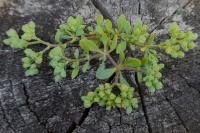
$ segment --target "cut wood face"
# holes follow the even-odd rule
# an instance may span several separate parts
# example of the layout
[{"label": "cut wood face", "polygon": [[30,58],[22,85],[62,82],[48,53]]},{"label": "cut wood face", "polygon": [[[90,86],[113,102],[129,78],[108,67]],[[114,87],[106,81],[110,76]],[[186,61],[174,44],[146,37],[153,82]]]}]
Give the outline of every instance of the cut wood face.
[{"label": "cut wood face", "polygon": [[[134,24],[137,18],[142,18],[143,22],[145,22],[150,28],[150,30],[153,30],[157,25],[160,30],[160,31],[156,32],[159,33],[166,34],[166,29],[168,28],[168,24],[173,21],[176,21],[181,24],[182,28],[186,29],[190,28],[194,28],[190,26],[192,25],[185,24],[185,21],[183,20],[184,16],[189,15],[192,13],[194,5],[194,1],[190,0],[140,0],[103,0],[102,3],[104,3],[105,8],[106,8],[115,21],[117,21],[117,17],[121,14],[125,14],[128,19],[130,20],[132,24]],[[163,24],[158,26],[159,23],[165,23],[163,26]],[[165,20],[164,22],[162,21]]]},{"label": "cut wood face", "polygon": [[[188,133],[198,133],[200,130],[200,78],[200,49],[198,48],[192,51],[182,60],[176,60],[166,59],[166,67],[163,74],[164,89],[154,94],[150,94],[141,84],[139,89],[143,90],[138,95],[140,102],[140,107],[132,113],[128,115],[124,112],[117,109],[111,111],[107,111],[103,108],[95,106],[88,110],[83,108],[80,96],[85,95],[88,91],[92,91],[100,83],[95,78],[94,71],[95,67],[87,74],[81,74],[76,80],[67,79],[59,83],[54,82],[52,76],[52,71],[47,62],[42,65],[38,76],[30,77],[25,77],[21,62],[23,54],[22,50],[14,50],[4,45],[0,45],[0,133],[44,133],[48,132],[55,133],[71,132],[78,133],[95,133],[93,132],[105,133],[109,132],[114,133],[158,133]],[[177,21],[183,29],[192,29],[200,35],[200,0],[194,0],[189,1],[183,0],[72,0],[60,0],[56,1],[50,0],[0,0],[0,40],[5,39],[5,31],[11,27],[20,30],[21,25],[31,20],[35,21],[37,25],[37,33],[42,39],[52,41],[58,25],[62,23],[70,16],[74,16],[79,15],[83,16],[87,24],[93,24],[96,15],[101,14],[112,19],[115,24],[118,16],[124,13],[133,25],[137,17],[142,17],[143,21],[149,25],[151,31],[156,27],[155,33],[162,37],[158,39],[166,38],[168,24],[173,21]],[[129,80],[134,84],[135,82],[134,75],[130,73]],[[197,43],[199,46],[199,39]]]},{"label": "cut wood face", "polygon": [[8,1],[9,0],[0,0],[0,7],[3,7]]}]

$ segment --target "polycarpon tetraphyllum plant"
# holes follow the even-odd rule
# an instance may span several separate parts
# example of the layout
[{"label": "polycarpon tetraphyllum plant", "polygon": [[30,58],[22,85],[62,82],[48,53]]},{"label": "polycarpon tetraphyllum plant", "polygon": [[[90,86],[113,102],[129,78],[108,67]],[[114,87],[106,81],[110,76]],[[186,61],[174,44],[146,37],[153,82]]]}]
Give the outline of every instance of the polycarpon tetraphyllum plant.
[{"label": "polycarpon tetraphyllum plant", "polygon": [[[194,42],[197,38],[197,34],[190,32],[192,31],[183,32],[176,23],[172,23],[169,29],[169,38],[164,41],[157,44],[155,41],[155,35],[148,33],[148,27],[138,19],[132,27],[129,21],[127,21],[124,15],[121,15],[118,20],[116,29],[108,19],[104,20],[102,16],[96,16],[96,26],[86,26],[81,16],[75,17],[69,17],[66,23],[60,25],[56,33],[54,43],[47,42],[36,36],[35,29],[35,23],[32,21],[22,26],[23,35],[19,35],[14,29],[9,29],[6,33],[8,37],[3,42],[13,48],[24,49],[25,56],[22,61],[26,76],[32,76],[38,74],[39,72],[38,68],[43,61],[43,56],[45,52],[48,52],[49,64],[53,69],[53,73],[55,81],[59,81],[67,77],[66,71],[71,71],[71,77],[72,79],[76,78],[81,71],[85,73],[90,70],[90,62],[93,60],[99,61],[99,65],[96,71],[96,78],[102,80],[108,79],[112,77],[114,78],[111,83],[107,83],[99,85],[94,92],[90,92],[85,96],[81,97],[86,108],[90,107],[95,103],[106,108],[108,110],[117,107],[123,109],[128,113],[132,112],[132,110],[138,106],[137,98],[134,97],[134,88],[129,85],[123,74],[124,71],[132,71],[137,73],[138,79],[140,82],[144,82],[145,85],[152,93],[162,88],[161,78],[162,76],[161,71],[165,65],[159,62],[160,56],[160,52],[164,52],[174,58],[183,58],[186,52],[196,47]],[[33,51],[31,47],[29,47],[35,45],[43,45],[47,47],[40,51]],[[65,55],[65,49],[69,47],[76,47],[73,49],[73,55],[69,56]],[[119,90],[117,94],[113,91],[114,88]],[[68,66],[73,69],[67,70]]]}]

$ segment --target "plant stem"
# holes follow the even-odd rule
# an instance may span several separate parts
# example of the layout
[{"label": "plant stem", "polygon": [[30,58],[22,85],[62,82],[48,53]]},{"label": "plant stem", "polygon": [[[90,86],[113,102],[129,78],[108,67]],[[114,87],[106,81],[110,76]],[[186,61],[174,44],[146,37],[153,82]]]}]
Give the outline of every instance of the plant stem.
[{"label": "plant stem", "polygon": [[110,55],[111,54],[108,54],[106,55],[111,62],[115,67],[118,67],[118,65]]},{"label": "plant stem", "polygon": [[46,48],[41,51],[40,52],[40,53],[44,53],[52,47],[48,46]]},{"label": "plant stem", "polygon": [[107,54],[108,59],[110,60],[112,64],[116,67],[116,74],[114,78],[114,83],[118,83],[119,79],[119,75],[121,70],[121,64],[117,64],[111,56],[110,54]]},{"label": "plant stem", "polygon": [[[70,61],[68,62],[75,62],[76,61],[83,62],[88,60],[88,58],[86,57],[83,58],[75,59],[66,58],[66,60]],[[92,60],[98,58],[102,56],[101,54],[97,54],[89,58],[89,60]]]},{"label": "plant stem", "polygon": [[49,42],[44,41],[39,38],[36,38],[38,42],[47,46],[52,47],[57,47],[59,45],[49,43]]}]

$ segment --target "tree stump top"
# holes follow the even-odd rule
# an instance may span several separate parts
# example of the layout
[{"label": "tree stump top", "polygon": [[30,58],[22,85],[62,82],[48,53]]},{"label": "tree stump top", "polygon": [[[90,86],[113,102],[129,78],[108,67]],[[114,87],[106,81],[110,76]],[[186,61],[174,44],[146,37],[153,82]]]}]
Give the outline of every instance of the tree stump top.
[{"label": "tree stump top", "polygon": [[[200,133],[200,51],[199,47],[188,53],[184,59],[180,60],[174,60],[166,59],[166,66],[163,72],[163,79],[164,89],[154,94],[144,91],[139,98],[140,102],[139,108],[130,114],[115,109],[111,111],[107,111],[103,108],[95,106],[90,109],[84,109],[80,97],[96,87],[100,83],[95,78],[94,72],[95,66],[88,74],[81,74],[76,80],[71,80],[70,77],[58,83],[54,82],[52,76],[52,70],[48,65],[47,59],[40,69],[40,74],[33,77],[25,77],[21,62],[23,55],[22,50],[14,50],[2,44],[2,40],[6,38],[5,33],[9,28],[14,28],[20,31],[20,27],[31,20],[35,21],[37,28],[36,33],[45,40],[52,41],[58,25],[64,22],[70,16],[82,15],[87,24],[93,24],[96,15],[102,14],[106,18],[110,18],[116,25],[116,20],[119,15],[123,14],[134,24],[137,17],[141,17],[143,21],[151,28],[149,29],[159,35],[161,39],[165,37],[170,22],[176,21],[180,25],[182,29],[190,29],[200,35],[200,0],[103,0],[30,0],[0,0],[0,73],[0,133],[95,133],[176,133]],[[134,80],[130,75],[130,81]],[[200,40],[196,42],[199,44]]]}]

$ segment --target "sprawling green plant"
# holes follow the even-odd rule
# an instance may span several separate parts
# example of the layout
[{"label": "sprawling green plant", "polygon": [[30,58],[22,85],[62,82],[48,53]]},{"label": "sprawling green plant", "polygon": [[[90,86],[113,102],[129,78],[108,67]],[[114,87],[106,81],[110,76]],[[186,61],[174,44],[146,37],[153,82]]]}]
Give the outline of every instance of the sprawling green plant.
[{"label": "sprawling green plant", "polygon": [[[184,58],[184,53],[196,46],[194,42],[197,38],[197,34],[192,33],[191,31],[185,32],[181,31],[176,23],[172,23],[169,29],[169,38],[162,42],[156,44],[154,34],[149,34],[147,26],[138,19],[133,27],[131,26],[129,21],[126,20],[125,16],[121,15],[118,20],[117,27],[114,28],[110,20],[104,20],[102,16],[97,16],[96,21],[96,26],[93,27],[85,25],[83,19],[79,17],[74,18],[70,16],[65,24],[60,25],[55,36],[55,42],[51,43],[44,41],[37,36],[35,32],[35,23],[32,21],[22,26],[23,35],[19,36],[15,30],[11,29],[7,31],[8,39],[3,40],[5,44],[13,48],[17,48],[24,49],[25,56],[22,60],[26,76],[32,76],[39,73],[38,67],[42,62],[44,53],[48,51],[49,53],[50,66],[52,66],[55,81],[58,81],[66,77],[66,72],[67,68],[71,68],[71,78],[73,79],[77,77],[80,71],[87,72],[90,68],[90,64],[91,60],[95,60],[99,61],[99,66],[96,72],[96,78],[107,81],[106,79],[113,78],[112,82],[101,85],[93,92],[89,92],[86,96],[82,96],[82,99],[86,108],[91,107],[95,102],[101,106],[104,106],[109,110],[113,108],[118,107],[126,110],[127,113],[132,112],[132,109],[137,107],[138,102],[134,95],[134,88],[130,87],[127,81],[123,75],[123,71],[132,71],[137,73],[139,81],[143,82],[150,91],[153,92],[162,88],[161,78],[162,76],[161,71],[165,64],[159,63],[160,53],[158,52],[162,51],[174,58]],[[32,50],[30,46],[34,45],[45,45],[46,47],[42,50],[38,52]],[[71,48],[73,55],[67,55],[65,51],[69,47],[75,47]]]}]

